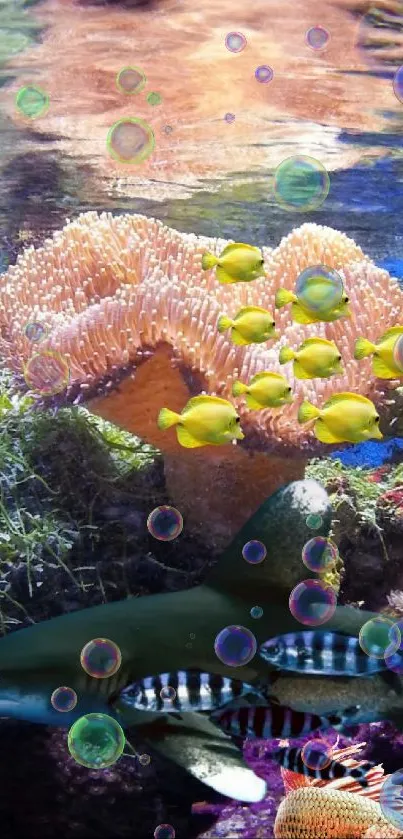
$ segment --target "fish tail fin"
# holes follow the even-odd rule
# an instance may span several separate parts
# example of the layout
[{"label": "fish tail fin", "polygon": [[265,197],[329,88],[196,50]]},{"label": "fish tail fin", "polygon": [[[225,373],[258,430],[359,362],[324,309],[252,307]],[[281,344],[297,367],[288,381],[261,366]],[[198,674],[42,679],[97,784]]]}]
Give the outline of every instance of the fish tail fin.
[{"label": "fish tail fin", "polygon": [[376,350],[376,346],[368,340],[364,338],[358,338],[355,344],[354,353],[354,360],[360,360],[369,356]]},{"label": "fish tail fin", "polygon": [[295,302],[295,295],[291,292],[284,288],[280,288],[277,292],[275,296],[275,308],[281,308],[291,302]]},{"label": "fish tail fin", "polygon": [[171,427],[176,424],[181,420],[181,415],[167,408],[162,408],[159,413],[157,420],[157,425],[160,430],[165,430]]},{"label": "fish tail fin", "polygon": [[233,396],[238,396],[247,392],[249,387],[240,381],[238,380],[236,381],[235,381],[232,388],[232,392]]},{"label": "fish tail fin", "polygon": [[295,353],[291,348],[287,347],[283,347],[280,351],[279,356],[279,362],[280,364],[284,364],[294,359],[295,357]]},{"label": "fish tail fin", "polygon": [[208,270],[212,268],[217,265],[219,260],[218,259],[215,255],[210,252],[207,252],[203,254],[202,259],[202,269],[204,270]]},{"label": "fish tail fin", "polygon": [[224,332],[224,331],[233,326],[233,320],[227,316],[223,315],[218,318],[217,328],[220,333]]},{"label": "fish tail fin", "polygon": [[308,401],[304,401],[301,405],[299,409],[297,418],[299,423],[303,424],[308,422],[319,417],[321,412],[318,408]]}]

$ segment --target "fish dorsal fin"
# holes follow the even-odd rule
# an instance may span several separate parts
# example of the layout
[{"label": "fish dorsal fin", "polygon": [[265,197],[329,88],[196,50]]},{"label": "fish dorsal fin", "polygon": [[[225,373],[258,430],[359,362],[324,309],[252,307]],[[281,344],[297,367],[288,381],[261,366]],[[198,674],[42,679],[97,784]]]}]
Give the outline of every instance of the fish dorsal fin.
[{"label": "fish dorsal fin", "polygon": [[369,399],[358,394],[347,392],[335,394],[326,402],[326,407],[330,407],[346,400],[354,401],[359,402],[366,405],[371,404]]},{"label": "fish dorsal fin", "polygon": [[269,371],[265,372],[258,373],[252,378],[251,383],[251,384],[258,381],[262,379],[269,378],[273,380],[278,380],[285,381],[284,376],[278,373],[270,372]]},{"label": "fish dorsal fin", "polygon": [[240,309],[237,313],[236,318],[237,318],[245,314],[252,313],[258,313],[268,315],[272,316],[271,315],[271,313],[267,310],[261,307],[253,306],[248,306]]},{"label": "fish dorsal fin", "polygon": [[309,338],[304,340],[304,341],[301,345],[300,350],[301,350],[308,346],[313,345],[319,344],[329,346],[335,348],[335,344],[334,341],[329,340],[317,337],[312,337],[314,338]]},{"label": "fish dorsal fin", "polygon": [[383,341],[386,339],[395,335],[403,334],[403,326],[401,326],[397,325],[387,330],[383,335],[381,340]]},{"label": "fish dorsal fin", "polygon": [[187,411],[188,409],[195,408],[204,404],[215,404],[224,405],[228,406],[228,401],[222,398],[214,396],[206,395],[198,395],[190,399],[183,410],[183,411]]},{"label": "fish dorsal fin", "polygon": [[225,247],[221,254],[220,258],[236,249],[243,248],[251,251],[255,251],[258,250],[257,248],[248,244],[240,243],[236,242],[230,244]]}]

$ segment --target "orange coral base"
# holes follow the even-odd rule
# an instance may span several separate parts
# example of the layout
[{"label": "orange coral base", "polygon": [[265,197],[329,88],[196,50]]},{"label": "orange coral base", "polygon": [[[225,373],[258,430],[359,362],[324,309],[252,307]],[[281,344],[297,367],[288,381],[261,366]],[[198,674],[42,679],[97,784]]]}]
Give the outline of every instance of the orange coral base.
[{"label": "orange coral base", "polygon": [[175,428],[162,433],[158,428],[156,421],[160,408],[167,406],[179,413],[192,395],[179,369],[172,365],[170,347],[161,345],[149,360],[143,362],[136,372],[134,379],[128,378],[120,384],[119,391],[90,401],[87,407],[94,413],[137,435],[146,442],[163,449],[167,489],[171,500],[181,512],[188,527],[195,533],[199,533],[214,548],[222,548],[265,499],[282,484],[303,477],[306,460],[289,457],[270,456],[259,452],[250,453],[239,446],[206,447],[195,449],[185,449],[178,444]]}]

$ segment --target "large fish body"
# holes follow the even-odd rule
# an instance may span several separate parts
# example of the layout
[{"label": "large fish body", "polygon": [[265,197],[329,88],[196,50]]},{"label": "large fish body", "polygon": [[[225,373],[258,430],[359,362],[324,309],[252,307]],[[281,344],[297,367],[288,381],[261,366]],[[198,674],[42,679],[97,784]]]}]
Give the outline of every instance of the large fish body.
[{"label": "large fish body", "polygon": [[239,680],[233,679],[216,674],[202,672],[195,670],[181,670],[170,673],[163,673],[156,676],[147,677],[128,686],[120,695],[120,703],[141,710],[156,712],[212,711],[226,705],[244,695],[258,692],[255,688]]},{"label": "large fish body", "polygon": [[319,729],[323,730],[333,726],[337,727],[341,722],[341,717],[333,716],[328,718],[308,713],[301,713],[285,707],[274,704],[269,705],[265,704],[248,707],[230,708],[217,711],[212,715],[212,719],[226,732],[234,736],[252,739],[256,738],[265,739],[279,738],[283,739],[299,737]]},{"label": "large fish body", "polygon": [[270,639],[260,647],[259,654],[264,660],[280,669],[314,675],[367,676],[387,670],[385,661],[366,654],[361,647],[358,638],[328,631],[320,631],[316,630],[291,633]]},{"label": "large fish body", "polygon": [[289,770],[306,777],[329,781],[338,778],[342,778],[349,777],[353,778],[363,787],[367,786],[366,774],[375,765],[370,762],[365,762],[362,766],[353,768],[346,766],[335,760],[330,760],[327,766],[319,769],[313,769],[304,762],[302,755],[302,749],[293,747],[282,748],[276,749],[271,755],[280,765]]}]

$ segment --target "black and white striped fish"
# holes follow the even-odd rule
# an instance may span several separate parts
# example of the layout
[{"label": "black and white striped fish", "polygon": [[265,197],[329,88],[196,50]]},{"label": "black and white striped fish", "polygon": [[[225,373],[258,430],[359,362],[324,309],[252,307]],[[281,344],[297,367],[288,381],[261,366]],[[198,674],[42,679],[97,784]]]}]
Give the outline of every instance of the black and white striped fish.
[{"label": "black and white striped fish", "polygon": [[132,707],[141,710],[168,712],[189,711],[211,711],[219,708],[247,694],[261,695],[257,689],[239,680],[229,678],[216,674],[210,674],[194,670],[184,670],[170,673],[163,673],[156,676],[150,676],[129,685],[119,696],[119,701]]},{"label": "black and white striped fish", "polygon": [[278,748],[271,753],[271,757],[277,761],[284,768],[310,778],[314,778],[324,780],[332,780],[338,778],[350,777],[355,779],[362,787],[366,787],[368,784],[366,776],[369,771],[375,764],[367,761],[361,767],[348,767],[344,765],[336,760],[331,760],[328,765],[320,769],[312,769],[306,765],[302,758],[302,749],[294,747]]},{"label": "black and white striped fish", "polygon": [[335,715],[327,717],[323,717],[313,714],[300,712],[275,704],[268,704],[225,709],[213,713],[212,718],[224,731],[234,736],[253,739],[258,738],[266,739],[279,738],[283,739],[302,736],[318,729],[325,729],[333,726],[337,727],[342,723],[341,718]]},{"label": "black and white striped fish", "polygon": [[367,676],[387,670],[385,661],[366,654],[360,646],[358,638],[327,631],[312,630],[296,632],[274,637],[263,644],[259,650],[259,655],[267,662],[280,669],[315,675]]}]

